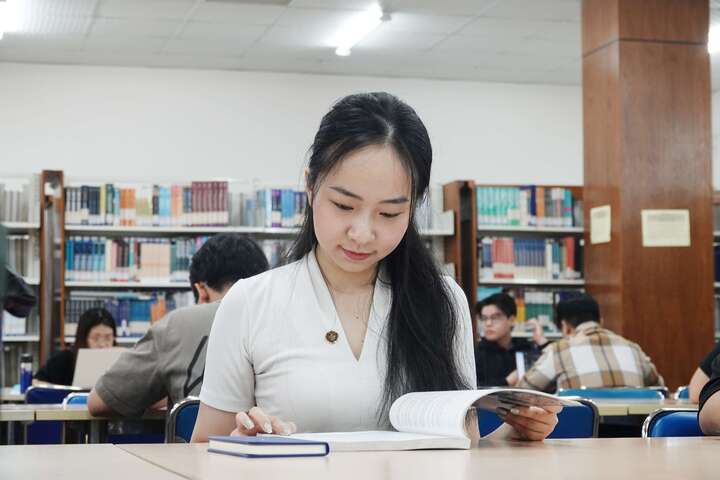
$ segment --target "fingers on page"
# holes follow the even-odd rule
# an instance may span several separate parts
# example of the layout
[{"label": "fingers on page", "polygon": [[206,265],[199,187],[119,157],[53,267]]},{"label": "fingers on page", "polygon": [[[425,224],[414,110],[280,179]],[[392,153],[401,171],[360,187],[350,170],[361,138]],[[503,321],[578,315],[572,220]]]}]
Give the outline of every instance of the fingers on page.
[{"label": "fingers on page", "polygon": [[267,433],[273,433],[273,429],[271,420],[261,409],[257,407],[253,407],[248,413],[249,417],[253,420],[254,424],[258,427],[260,432]]}]

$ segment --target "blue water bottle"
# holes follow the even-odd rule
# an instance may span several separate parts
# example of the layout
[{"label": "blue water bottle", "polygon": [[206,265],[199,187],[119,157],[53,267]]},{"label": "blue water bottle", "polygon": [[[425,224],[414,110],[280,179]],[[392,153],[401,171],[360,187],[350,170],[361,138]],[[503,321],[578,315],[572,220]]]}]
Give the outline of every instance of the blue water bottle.
[{"label": "blue water bottle", "polygon": [[28,388],[32,383],[32,378],[33,358],[31,353],[21,353],[20,370],[20,392],[25,393]]}]

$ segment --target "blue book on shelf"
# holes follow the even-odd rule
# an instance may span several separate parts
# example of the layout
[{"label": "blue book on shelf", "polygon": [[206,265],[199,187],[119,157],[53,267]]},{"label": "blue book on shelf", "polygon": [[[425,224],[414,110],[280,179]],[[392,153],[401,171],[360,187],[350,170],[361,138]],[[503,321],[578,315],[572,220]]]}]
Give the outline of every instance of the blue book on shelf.
[{"label": "blue book on shelf", "polygon": [[208,452],[219,453],[250,458],[297,457],[309,457],[326,456],[329,452],[329,445],[325,442],[303,440],[294,438],[278,436],[258,436],[254,437],[234,436],[209,436]]}]

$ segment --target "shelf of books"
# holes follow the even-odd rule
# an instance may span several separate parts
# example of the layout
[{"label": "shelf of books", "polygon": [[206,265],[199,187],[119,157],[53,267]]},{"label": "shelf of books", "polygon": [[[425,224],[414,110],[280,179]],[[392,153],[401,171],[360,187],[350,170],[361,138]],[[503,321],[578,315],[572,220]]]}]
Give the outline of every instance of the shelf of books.
[{"label": "shelf of books", "polygon": [[[25,281],[36,293],[40,282],[40,255],[39,251],[40,233],[40,200],[39,196],[40,182],[38,175],[13,176],[0,175],[0,222],[6,230],[6,238],[7,266],[22,277]],[[4,366],[2,386],[17,384],[20,355],[27,352],[32,354],[37,363],[40,325],[39,316],[39,308],[34,308],[28,318],[18,318],[5,311],[0,312],[2,316],[2,324],[3,362]]]},{"label": "shelf of books", "polygon": [[[539,319],[547,335],[559,335],[552,318],[555,304],[564,294],[584,288],[582,271],[584,238],[582,203],[582,187],[569,187],[553,185],[479,185],[472,181],[455,182],[445,196],[453,201],[451,206],[463,224],[456,244],[465,265],[461,277],[472,312],[477,301],[493,293],[506,291],[515,296],[519,304],[530,298],[530,305],[542,304],[542,309],[529,308],[521,313],[519,308],[517,335],[524,335],[524,321],[531,318]],[[481,333],[478,325],[473,325],[477,339]]]},{"label": "shelf of books", "polygon": [[[63,340],[67,343],[73,336],[80,313],[91,306],[104,306],[116,317],[119,342],[132,343],[142,336],[151,323],[173,309],[193,302],[188,281],[188,270],[192,256],[212,234],[237,233],[252,236],[263,249],[272,267],[280,265],[305,216],[306,194],[302,189],[232,181],[198,181],[158,184],[135,182],[95,182],[79,180],[66,182],[65,189],[64,257],[63,266],[64,291]],[[417,211],[416,222],[427,243],[441,256],[440,261],[444,263],[442,243],[454,234],[453,212],[442,212],[442,187],[435,187]]]}]

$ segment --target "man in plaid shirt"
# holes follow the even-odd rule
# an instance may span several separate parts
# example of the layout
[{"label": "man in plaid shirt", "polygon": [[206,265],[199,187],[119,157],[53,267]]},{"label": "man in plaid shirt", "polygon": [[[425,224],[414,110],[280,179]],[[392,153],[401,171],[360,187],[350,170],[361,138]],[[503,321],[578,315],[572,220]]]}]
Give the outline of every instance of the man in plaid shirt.
[{"label": "man in plaid shirt", "polygon": [[553,392],[561,388],[594,388],[632,386],[642,387],[664,385],[664,381],[649,358],[638,345],[600,326],[600,318],[599,307],[594,298],[586,294],[580,294],[558,303],[556,321],[563,334],[564,338],[546,347],[541,357],[518,383],[518,387]]}]

